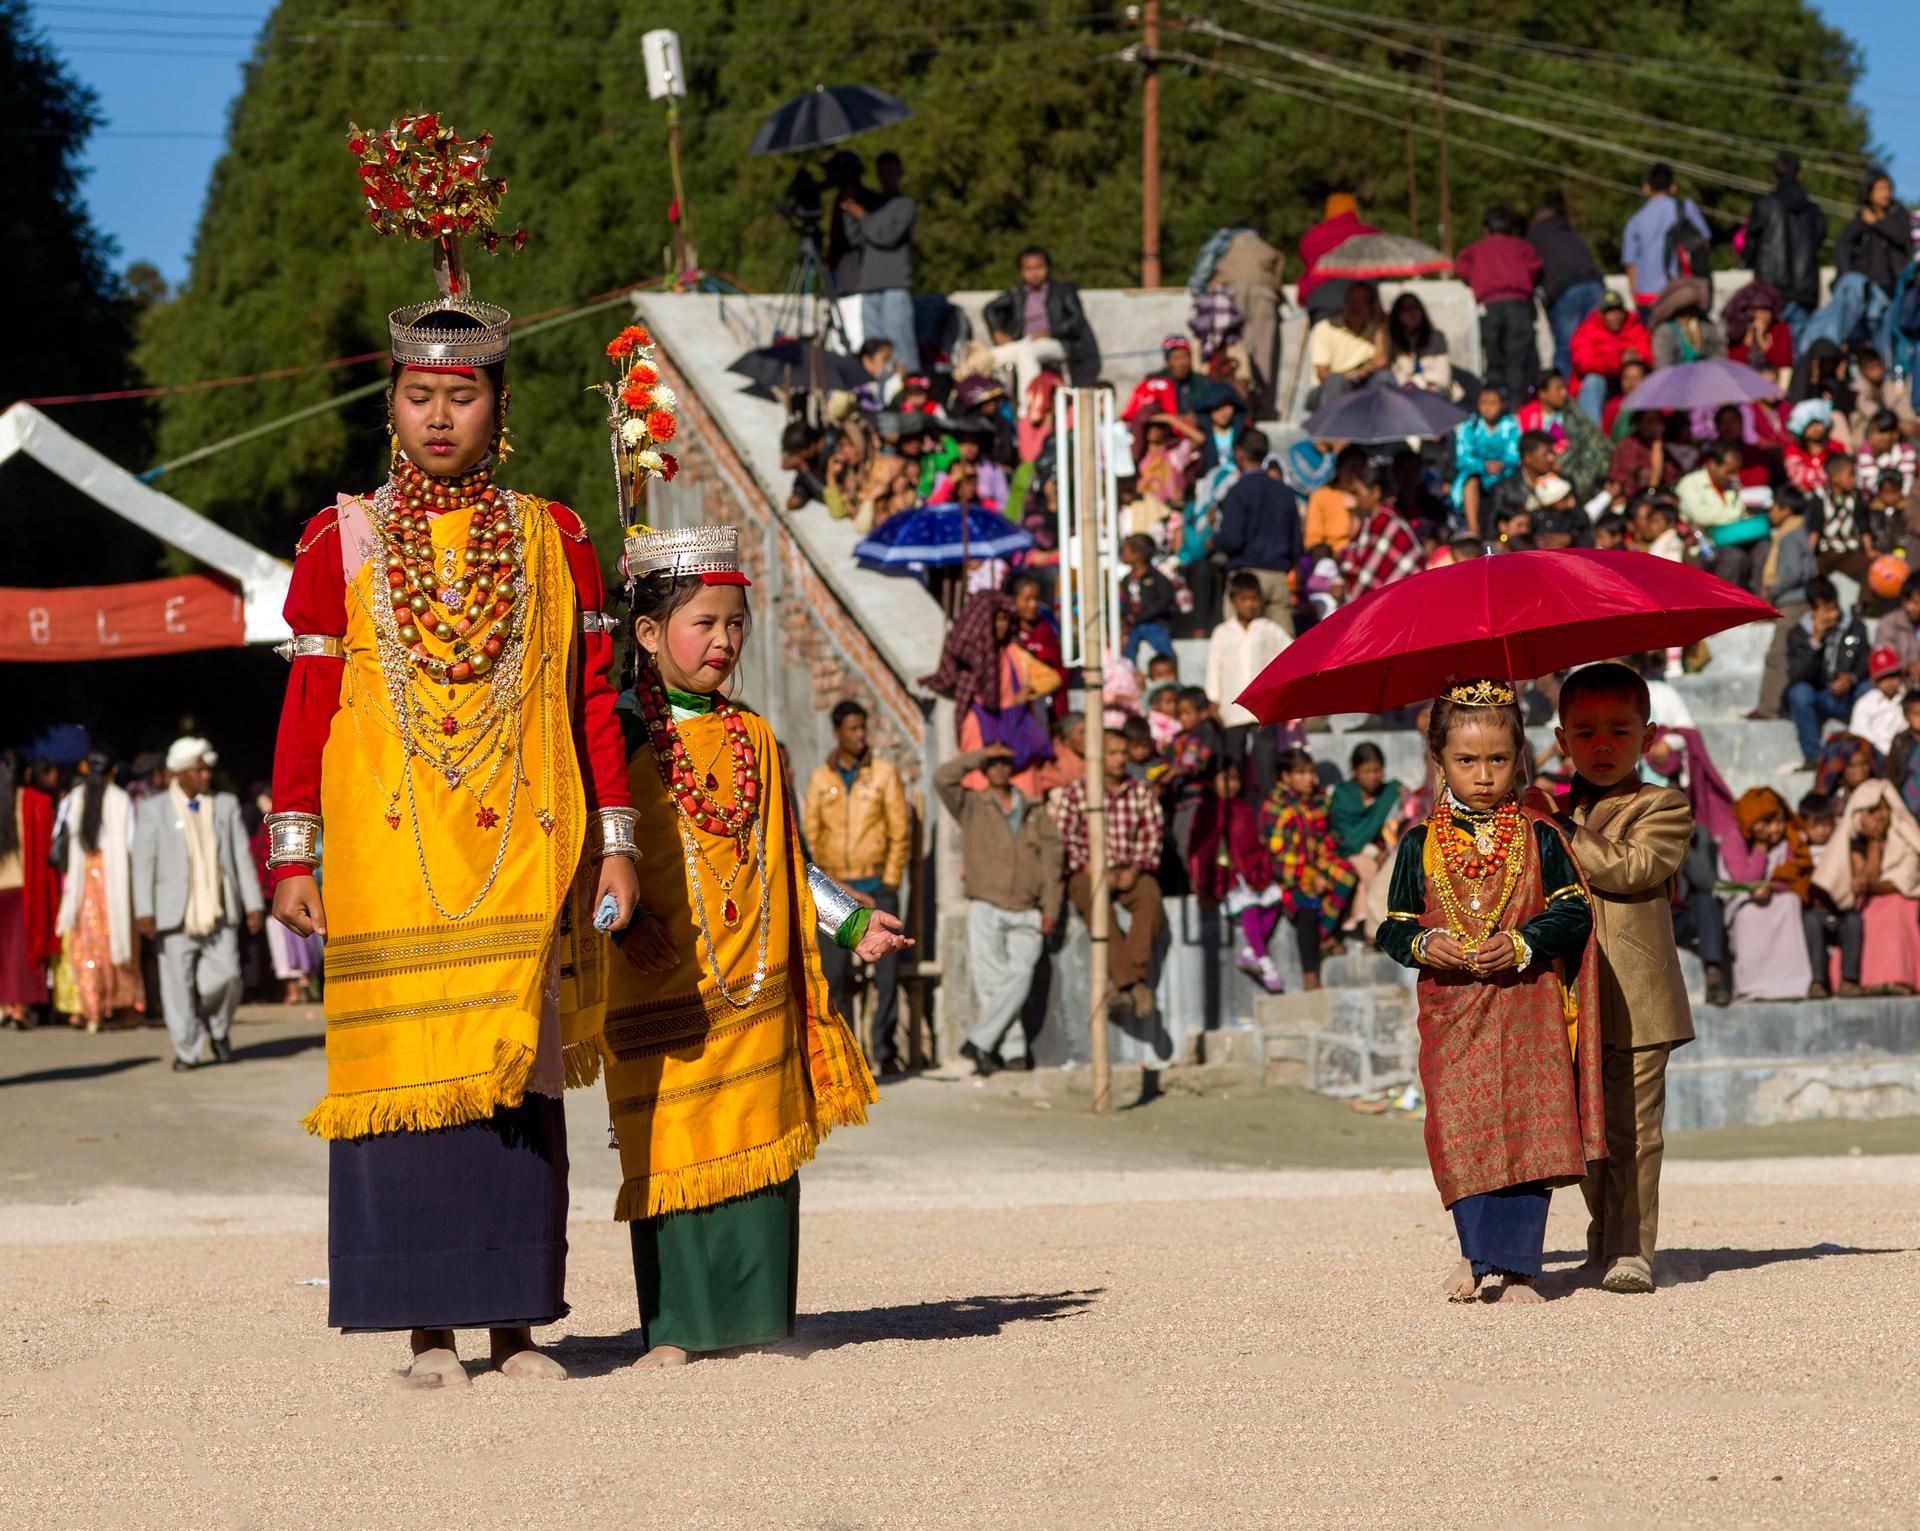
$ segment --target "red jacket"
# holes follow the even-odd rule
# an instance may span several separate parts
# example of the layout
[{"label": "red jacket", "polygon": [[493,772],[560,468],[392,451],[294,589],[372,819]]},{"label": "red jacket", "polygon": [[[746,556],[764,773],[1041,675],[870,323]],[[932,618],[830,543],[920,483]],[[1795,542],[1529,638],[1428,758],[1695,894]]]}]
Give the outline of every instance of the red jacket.
[{"label": "red jacket", "polygon": [[1324,278],[1316,274],[1315,268],[1320,259],[1345,240],[1359,235],[1379,233],[1378,229],[1366,224],[1354,213],[1344,212],[1313,226],[1303,235],[1299,248],[1304,269],[1297,285],[1297,298],[1301,302]]},{"label": "red jacket", "polygon": [[1630,314],[1617,335],[1602,321],[1601,310],[1596,308],[1577,327],[1570,340],[1570,353],[1574,372],[1569,384],[1576,393],[1584,375],[1598,373],[1617,381],[1624,358],[1629,352],[1636,353],[1651,367],[1653,360],[1653,349],[1649,332],[1637,316]]},{"label": "red jacket", "polygon": [[1526,240],[1511,235],[1489,234],[1459,251],[1454,260],[1455,275],[1470,286],[1479,305],[1512,300],[1529,301],[1542,270],[1540,255]]}]

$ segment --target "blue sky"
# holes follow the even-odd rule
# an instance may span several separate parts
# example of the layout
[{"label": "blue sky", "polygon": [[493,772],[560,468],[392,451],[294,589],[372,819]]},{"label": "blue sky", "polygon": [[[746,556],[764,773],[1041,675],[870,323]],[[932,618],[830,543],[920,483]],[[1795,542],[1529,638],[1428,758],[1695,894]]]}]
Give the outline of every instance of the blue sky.
[{"label": "blue sky", "polygon": [[[98,92],[106,126],[91,142],[86,196],[96,222],[119,242],[121,263],[145,258],[176,283],[187,273],[198,210],[221,142],[228,104],[239,88],[241,63],[271,6],[270,0],[33,0],[33,14],[73,73]],[[1860,94],[1871,113],[1877,141],[1890,150],[1895,169],[1920,170],[1920,153],[1904,149],[1920,131],[1920,88],[1908,72],[1920,52],[1920,9],[1910,0],[1830,0],[1822,8],[1828,19],[1864,43],[1868,71]],[[1920,184],[1901,188],[1908,201],[1920,196]]]}]

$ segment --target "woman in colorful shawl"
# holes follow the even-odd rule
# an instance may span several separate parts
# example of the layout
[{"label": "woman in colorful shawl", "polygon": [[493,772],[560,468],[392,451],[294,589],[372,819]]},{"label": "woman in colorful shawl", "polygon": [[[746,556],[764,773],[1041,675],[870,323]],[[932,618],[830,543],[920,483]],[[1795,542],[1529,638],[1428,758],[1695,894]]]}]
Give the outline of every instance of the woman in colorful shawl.
[{"label": "woman in colorful shawl", "polygon": [[1321,792],[1314,760],[1304,748],[1284,750],[1278,758],[1276,783],[1261,811],[1261,832],[1275,867],[1284,913],[1296,925],[1305,989],[1318,989],[1322,954],[1343,953],[1338,937],[1344,916],[1352,901],[1358,880],[1354,868],[1339,853],[1329,827],[1327,797]]},{"label": "woman in colorful shawl", "polygon": [[1832,838],[1819,852],[1812,881],[1840,911],[1859,910],[1863,940],[1860,983],[1869,993],[1910,995],[1920,989],[1920,827],[1892,783],[1875,779],[1853,787]]},{"label": "woman in colorful shawl", "polygon": [[1441,1201],[1453,1214],[1462,1259],[1442,1287],[1449,1301],[1471,1302],[1488,1275],[1501,1277],[1500,1301],[1536,1302],[1551,1190],[1582,1181],[1590,1162],[1606,1159],[1596,969],[1589,942],[1593,914],[1583,879],[1552,820],[1519,806],[1516,797],[1528,751],[1523,722],[1510,685],[1481,680],[1451,687],[1432,707],[1427,743],[1445,787],[1430,817],[1401,838],[1392,878],[1390,912],[1375,936],[1383,952],[1418,972],[1419,1069],[1427,1106],[1425,1140]]},{"label": "woman in colorful shawl", "polygon": [[1882,774],[1883,761],[1879,751],[1867,740],[1849,731],[1843,730],[1826,737],[1816,758],[1812,791],[1843,800],[1849,792],[1867,780]]},{"label": "woman in colorful shawl", "polygon": [[1350,777],[1335,786],[1330,799],[1329,824],[1337,849],[1354,870],[1357,881],[1346,926],[1359,931],[1365,926],[1372,887],[1388,864],[1393,852],[1395,815],[1404,791],[1399,782],[1386,780],[1384,756],[1377,745],[1363,742],[1355,747],[1350,757]]},{"label": "woman in colorful shawl", "polygon": [[1005,744],[1014,751],[1016,787],[1033,797],[1028,774],[1051,754],[1042,702],[1060,684],[1059,672],[1037,664],[1027,650],[1014,641],[1017,625],[1017,603],[997,591],[983,591],[969,599],[947,635],[938,669],[921,681],[929,689],[954,701],[959,752],[967,753],[989,744]]},{"label": "woman in colorful shawl", "polygon": [[123,1025],[134,1024],[145,1008],[145,990],[134,938],[131,892],[130,828],[132,807],[126,792],[112,782],[112,759],[96,751],[82,764],[83,780],[70,791],[64,810],[68,818],[66,879],[56,927],[65,944],[79,1005],[72,1022],[96,1033],[110,1020]]},{"label": "woman in colorful shawl", "polygon": [[[291,667],[275,753],[270,828],[275,917],[300,936],[325,935],[326,1093],[304,1125],[329,1143],[329,1321],[344,1332],[410,1332],[415,1385],[464,1386],[456,1330],[488,1329],[493,1364],[509,1377],[563,1377],[560,1365],[534,1347],[531,1329],[564,1318],[568,1161],[562,1087],[590,1078],[611,950],[594,925],[597,910],[623,926],[636,894],[625,766],[608,673],[611,649],[598,557],[573,511],[496,483],[507,418],[508,313],[470,297],[457,249],[441,245],[443,296],[391,314],[390,474],[373,493],[340,497],[300,537],[286,607]],[[425,117],[354,138],[371,186],[388,176],[388,155],[437,177],[445,154],[472,153]],[[323,841],[328,871],[323,899],[317,877]]]},{"label": "woman in colorful shawl", "polygon": [[739,660],[749,616],[734,527],[629,532],[627,562],[632,588],[631,710],[623,714],[631,749],[630,781],[639,817],[641,913],[614,963],[604,1037],[607,1097],[624,1178],[614,1213],[629,1229],[648,1367],[681,1364],[697,1353],[777,1341],[792,1335],[796,1308],[800,1169],[835,1125],[862,1123],[877,1094],[852,1032],[830,1005],[815,934],[871,961],[909,946],[894,915],[870,910],[806,862],[776,740],[765,721],[721,694]]},{"label": "woman in colorful shawl", "polygon": [[1725,911],[1736,1001],[1806,999],[1813,977],[1803,932],[1803,905],[1778,875],[1794,853],[1788,835],[1790,814],[1784,801],[1770,788],[1753,788],[1742,794],[1733,806],[1737,830],[1721,839],[1719,873],[1726,895]]}]

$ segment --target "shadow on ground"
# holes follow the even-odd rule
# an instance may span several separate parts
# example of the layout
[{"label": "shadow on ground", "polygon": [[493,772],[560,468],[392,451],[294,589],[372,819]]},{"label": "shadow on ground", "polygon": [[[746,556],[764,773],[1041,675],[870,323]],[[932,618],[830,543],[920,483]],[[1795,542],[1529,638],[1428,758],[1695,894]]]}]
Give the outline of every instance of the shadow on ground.
[{"label": "shadow on ground", "polygon": [[[944,1340],[993,1337],[1014,1324],[1057,1321],[1077,1315],[1105,1293],[1103,1288],[1045,1294],[1001,1294],[865,1309],[799,1314],[794,1338],[760,1349],[798,1359],[847,1346],[890,1340]],[[548,1350],[575,1377],[602,1376],[630,1365],[645,1353],[641,1330],[636,1328],[614,1337],[565,1336]]]},{"label": "shadow on ground", "polygon": [[[1758,1269],[1772,1265],[1834,1257],[1900,1254],[1913,1252],[1904,1248],[1862,1248],[1823,1243],[1809,1247],[1763,1250],[1716,1249],[1661,1249],[1656,1257],[1655,1270],[1660,1286],[1667,1287],[1703,1282],[1716,1275]],[[1548,1265],[1564,1264],[1579,1268],[1586,1258],[1584,1252],[1562,1251],[1546,1255]],[[1556,1273],[1566,1278],[1574,1273],[1564,1270]]]},{"label": "shadow on ground", "polygon": [[156,1057],[123,1058],[90,1064],[69,1066],[10,1076],[0,1077],[0,1088],[16,1086],[76,1081],[114,1075],[161,1061]]},{"label": "shadow on ground", "polygon": [[295,1056],[325,1046],[324,1031],[299,1033],[234,1047],[234,1062],[260,1061]]}]

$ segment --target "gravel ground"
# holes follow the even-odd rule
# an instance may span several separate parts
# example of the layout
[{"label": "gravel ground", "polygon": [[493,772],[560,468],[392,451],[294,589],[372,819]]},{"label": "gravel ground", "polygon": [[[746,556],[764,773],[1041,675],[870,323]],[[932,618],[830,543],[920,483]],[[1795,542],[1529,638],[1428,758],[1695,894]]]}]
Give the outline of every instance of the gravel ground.
[{"label": "gravel ground", "polygon": [[1920,1137],[1865,1134],[1866,1154],[1669,1162],[1660,1294],[1621,1298],[1573,1284],[1583,1221],[1571,1192],[1556,1197],[1544,1307],[1446,1306],[1435,1294],[1453,1251],[1443,1215],[1408,1123],[1364,1119],[1287,1091],[1231,1102],[1170,1100],[1104,1120],[934,1078],[890,1089],[872,1128],[841,1133],[806,1175],[800,1334],[776,1350],[710,1359],[677,1373],[637,1373],[632,1281],[622,1232],[604,1219],[616,1174],[592,1098],[573,1096],[572,1318],[544,1334],[574,1379],[543,1386],[482,1373],[465,1393],[424,1395],[399,1386],[393,1337],[335,1337],[324,1325],[323,1155],[289,1126],[319,1076],[297,1015],[243,1030],[248,1066],[182,1077],[123,1060],[154,1053],[154,1036],[0,1039],[0,1355],[5,1356],[0,1527],[651,1526],[736,1527],[1515,1524],[1914,1524],[1920,1475],[1920,1154],[1876,1153]]}]

